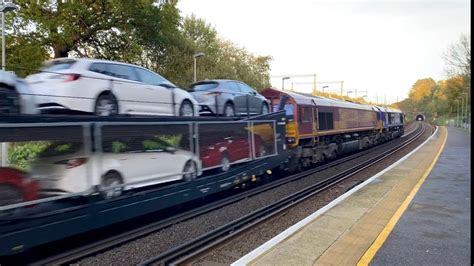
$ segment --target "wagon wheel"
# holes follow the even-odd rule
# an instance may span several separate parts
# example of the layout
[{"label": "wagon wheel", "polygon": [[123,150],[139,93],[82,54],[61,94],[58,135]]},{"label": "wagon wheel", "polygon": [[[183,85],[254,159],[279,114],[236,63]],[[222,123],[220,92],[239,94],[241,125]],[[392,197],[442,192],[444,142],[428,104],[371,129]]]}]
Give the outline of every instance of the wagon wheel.
[{"label": "wagon wheel", "polygon": [[108,172],[103,178],[101,185],[101,189],[102,197],[105,199],[111,199],[117,197],[121,195],[123,191],[123,187],[115,187],[123,183],[123,180],[119,173],[112,172]]},{"label": "wagon wheel", "polygon": [[14,186],[5,184],[1,184],[3,185],[0,185],[0,206],[3,206],[10,205],[22,202],[23,200],[22,194],[20,190]]}]

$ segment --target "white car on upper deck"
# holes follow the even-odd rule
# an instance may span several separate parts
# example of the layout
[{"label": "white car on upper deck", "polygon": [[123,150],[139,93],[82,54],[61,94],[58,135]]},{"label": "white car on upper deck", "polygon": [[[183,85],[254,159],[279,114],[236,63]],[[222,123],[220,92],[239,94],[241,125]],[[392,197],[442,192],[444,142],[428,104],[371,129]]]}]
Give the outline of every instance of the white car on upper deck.
[{"label": "white car on upper deck", "polygon": [[102,116],[121,114],[140,115],[180,116],[198,116],[198,105],[191,94],[179,88],[161,76],[149,70],[135,65],[105,60],[78,58],[59,58],[47,62],[40,72],[29,76],[26,79],[36,99],[38,107],[41,111],[67,110],[90,113]]}]

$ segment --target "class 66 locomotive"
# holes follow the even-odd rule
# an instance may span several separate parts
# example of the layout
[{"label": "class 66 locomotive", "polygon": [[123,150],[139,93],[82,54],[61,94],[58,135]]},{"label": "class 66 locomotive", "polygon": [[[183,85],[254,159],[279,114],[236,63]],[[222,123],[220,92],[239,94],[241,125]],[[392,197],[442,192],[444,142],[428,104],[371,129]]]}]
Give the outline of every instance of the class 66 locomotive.
[{"label": "class 66 locomotive", "polygon": [[302,169],[318,163],[333,159],[341,155],[356,152],[402,136],[404,132],[404,115],[400,110],[387,107],[363,104],[289,91],[284,91],[273,88],[267,88],[260,93],[270,100],[273,111],[285,110],[287,120],[286,133],[286,144],[289,151],[289,159],[282,167],[289,172],[301,171]]}]

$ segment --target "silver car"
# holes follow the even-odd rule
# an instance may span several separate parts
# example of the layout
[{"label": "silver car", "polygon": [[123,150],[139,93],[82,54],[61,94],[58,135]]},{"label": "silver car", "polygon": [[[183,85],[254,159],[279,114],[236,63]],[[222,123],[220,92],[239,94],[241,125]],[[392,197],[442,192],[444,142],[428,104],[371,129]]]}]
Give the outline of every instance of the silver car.
[{"label": "silver car", "polygon": [[265,114],[269,112],[269,101],[245,83],[233,80],[204,80],[192,84],[190,92],[198,103],[200,107],[200,114],[205,114],[207,113],[221,115],[228,117],[239,115],[252,115]]}]

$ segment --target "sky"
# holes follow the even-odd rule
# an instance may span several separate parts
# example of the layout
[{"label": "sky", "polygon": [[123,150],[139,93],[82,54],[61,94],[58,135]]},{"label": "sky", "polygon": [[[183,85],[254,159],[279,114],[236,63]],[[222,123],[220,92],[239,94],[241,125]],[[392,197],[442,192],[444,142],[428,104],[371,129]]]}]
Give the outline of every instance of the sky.
[{"label": "sky", "polygon": [[436,81],[446,79],[445,64],[442,56],[450,46],[458,41],[462,34],[470,36],[470,0],[429,1],[425,0],[345,0],[292,0],[180,0],[177,5],[183,16],[194,14],[203,19],[214,27],[221,38],[228,40],[254,54],[272,56],[270,75],[272,86],[282,89],[282,77],[290,76],[284,83],[284,88],[309,93],[313,88],[316,73],[316,89],[321,91],[323,86],[326,92],[339,92],[343,90],[344,95],[355,96],[356,89],[358,97],[366,95],[368,100],[383,103],[391,103],[406,98],[411,87],[419,79],[432,77]]}]

